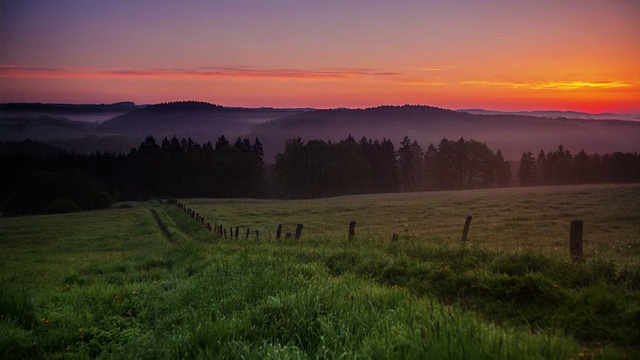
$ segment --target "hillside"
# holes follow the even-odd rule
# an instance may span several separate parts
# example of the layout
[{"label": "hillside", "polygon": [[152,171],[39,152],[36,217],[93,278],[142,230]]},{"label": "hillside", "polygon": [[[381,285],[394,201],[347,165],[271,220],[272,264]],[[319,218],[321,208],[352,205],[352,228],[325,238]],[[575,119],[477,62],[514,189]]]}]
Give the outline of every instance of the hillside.
[{"label": "hillside", "polygon": [[555,111],[551,110],[533,111],[501,111],[481,109],[458,109],[457,111],[465,112],[478,115],[519,115],[540,117],[553,118],[583,119],[596,120],[615,120],[636,121],[640,121],[640,114],[625,114],[603,113],[591,113],[571,111]]},{"label": "hillside", "polygon": [[301,110],[278,109],[268,108],[253,109],[245,108],[230,108],[203,102],[187,101],[153,105],[118,116],[99,125],[97,129],[104,132],[143,136],[152,135],[159,138],[172,136],[183,137],[190,137],[199,142],[215,141],[221,134],[231,138],[248,133],[254,124],[282,117],[287,115],[298,114]]},{"label": "hillside", "polygon": [[10,103],[0,104],[0,118],[35,118],[44,116],[53,117],[63,117],[69,120],[87,122],[92,123],[104,121],[131,111],[145,107],[145,105],[137,105],[132,102],[120,102],[112,104],[54,104],[32,103]]},{"label": "hillside", "polygon": [[[386,106],[364,109],[332,109],[324,110],[302,109],[246,108],[225,107],[202,102],[184,101],[145,106],[128,103],[104,105],[0,104],[0,141],[31,139],[56,142],[57,146],[84,151],[111,149],[111,143],[118,142],[112,150],[125,151],[127,146],[135,144],[150,134],[160,139],[164,137],[190,137],[201,143],[214,142],[221,134],[231,139],[240,136],[259,137],[264,145],[265,161],[271,163],[275,154],[282,151],[285,140],[300,136],[303,140],[316,139],[339,141],[351,134],[358,139],[363,136],[376,139],[389,138],[397,146],[405,135],[427,147],[430,143],[437,144],[442,138],[455,139],[462,137],[484,142],[493,150],[501,149],[507,160],[518,160],[523,151],[553,150],[561,143],[574,154],[583,149],[589,153],[640,152],[640,122],[616,120],[603,120],[562,117],[542,117],[540,112],[523,114],[511,113],[493,113],[487,110],[469,110],[477,113],[450,110],[426,106]],[[132,109],[99,124],[73,121],[76,116],[105,116],[115,109]],[[101,144],[93,144],[96,136],[101,139],[108,136]],[[79,145],[77,139],[92,138]]]},{"label": "hillside", "polygon": [[[632,236],[640,231],[640,188],[636,186],[575,186],[367,195],[296,201],[237,199],[182,199],[176,204],[154,201],[121,203],[107,210],[25,217],[0,217],[0,302],[0,352],[4,359],[53,358],[330,358],[439,359],[595,359],[639,358],[639,344],[640,238]],[[584,262],[571,263],[568,224],[576,217],[585,220]],[[467,244],[461,242],[462,224],[467,214],[474,214]],[[303,223],[300,241],[285,237]],[[357,221],[353,240],[346,240],[350,220]],[[216,236],[206,225],[221,230]],[[281,238],[277,238],[278,225],[282,225]]]},{"label": "hillside", "polygon": [[281,151],[284,141],[289,138],[299,136],[304,140],[312,139],[339,140],[346,138],[349,133],[358,138],[364,136],[377,139],[390,138],[397,146],[404,136],[408,136],[413,140],[417,140],[425,147],[431,143],[437,144],[442,138],[455,139],[462,137],[484,142],[494,150],[501,149],[506,159],[518,160],[523,151],[551,150],[562,144],[572,152],[578,152],[583,148],[589,153],[602,153],[619,151],[630,152],[640,151],[640,122],[609,120],[605,121],[559,118],[549,118],[519,115],[479,115],[425,106],[383,106],[378,108],[321,110],[293,115],[255,126],[249,137],[259,136],[265,145],[265,157],[269,162],[277,151]]}]

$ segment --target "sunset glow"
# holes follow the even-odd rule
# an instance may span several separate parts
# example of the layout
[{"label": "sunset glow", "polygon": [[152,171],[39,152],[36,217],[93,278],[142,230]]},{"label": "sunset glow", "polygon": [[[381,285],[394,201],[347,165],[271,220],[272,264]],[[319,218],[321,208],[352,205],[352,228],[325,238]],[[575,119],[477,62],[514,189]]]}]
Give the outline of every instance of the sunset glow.
[{"label": "sunset glow", "polygon": [[72,1],[4,0],[0,6],[0,102],[39,102],[106,103],[129,100],[138,103],[153,103],[190,98],[229,106],[318,107],[366,107],[387,104],[424,104],[450,108],[483,108],[499,110],[550,109],[625,113],[640,111],[640,3],[626,0],[600,1],[453,1],[449,2],[423,1],[325,1],[321,2],[281,1]]}]

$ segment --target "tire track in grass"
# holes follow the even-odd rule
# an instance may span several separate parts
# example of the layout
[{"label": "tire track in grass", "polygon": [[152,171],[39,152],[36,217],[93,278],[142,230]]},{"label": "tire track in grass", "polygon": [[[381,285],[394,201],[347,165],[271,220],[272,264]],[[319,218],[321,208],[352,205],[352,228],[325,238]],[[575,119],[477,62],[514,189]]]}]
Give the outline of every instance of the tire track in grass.
[{"label": "tire track in grass", "polygon": [[167,241],[171,242],[175,242],[169,230],[162,220],[161,220],[159,215],[155,209],[150,209],[151,212],[158,226],[161,230],[163,235]]}]

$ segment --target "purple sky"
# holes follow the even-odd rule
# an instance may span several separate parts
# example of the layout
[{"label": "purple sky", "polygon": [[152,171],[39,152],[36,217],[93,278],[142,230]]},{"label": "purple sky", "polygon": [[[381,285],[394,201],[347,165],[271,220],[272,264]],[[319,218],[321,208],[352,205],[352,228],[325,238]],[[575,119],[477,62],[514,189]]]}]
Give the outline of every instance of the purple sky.
[{"label": "purple sky", "polygon": [[129,99],[141,103],[189,99],[201,100],[230,105],[259,106],[373,106],[381,104],[420,103],[452,108],[467,107],[526,110],[547,108],[621,112],[640,111],[640,0],[492,1],[219,1],[191,0],[183,1],[5,0],[0,3],[0,101],[81,102],[111,102]]}]

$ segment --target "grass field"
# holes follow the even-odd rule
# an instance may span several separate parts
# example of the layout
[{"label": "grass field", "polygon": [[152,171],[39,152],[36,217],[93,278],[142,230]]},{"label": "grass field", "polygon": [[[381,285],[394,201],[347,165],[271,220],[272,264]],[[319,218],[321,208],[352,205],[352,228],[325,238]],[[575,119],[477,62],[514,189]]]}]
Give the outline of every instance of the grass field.
[{"label": "grass field", "polygon": [[[640,332],[640,186],[582,186],[359,196],[299,201],[223,200],[199,199],[180,200],[212,222],[243,229],[240,240],[218,239],[174,206],[149,202],[99,211],[60,215],[0,218],[0,357],[4,358],[274,358],[524,358],[637,357]],[[569,222],[575,218],[585,220],[585,263],[571,264],[568,251]],[[294,232],[297,222],[304,224],[302,241],[274,239],[277,224],[283,224],[285,231]],[[459,242],[466,214],[474,215],[468,244]],[[349,221],[357,221],[355,241],[346,240]],[[243,237],[245,228],[260,229],[260,241],[256,241],[254,231],[247,242]],[[392,232],[400,234],[400,241],[390,242]]]},{"label": "grass field", "polygon": [[356,233],[360,240],[390,240],[393,232],[405,239],[418,240],[432,244],[455,244],[461,237],[466,215],[473,215],[473,220],[469,237],[471,246],[499,251],[534,253],[569,258],[568,238],[570,220],[584,220],[585,254],[593,258],[602,257],[612,261],[637,263],[640,259],[640,186],[580,186],[516,188],[488,190],[413,193],[352,196],[312,200],[281,201],[241,199],[190,199],[182,202],[200,213],[207,221],[233,227],[239,226],[243,235],[247,227],[260,230],[264,239],[274,240],[278,223],[283,225],[283,231],[295,232],[297,223],[304,224],[303,237],[345,239],[350,221],[357,221]]}]

